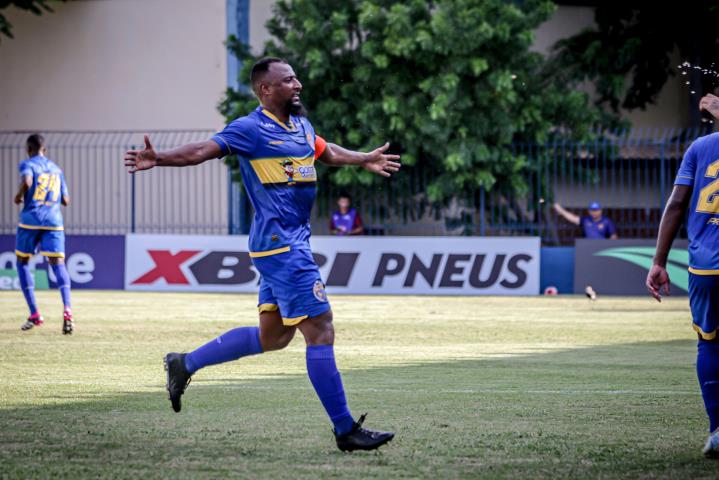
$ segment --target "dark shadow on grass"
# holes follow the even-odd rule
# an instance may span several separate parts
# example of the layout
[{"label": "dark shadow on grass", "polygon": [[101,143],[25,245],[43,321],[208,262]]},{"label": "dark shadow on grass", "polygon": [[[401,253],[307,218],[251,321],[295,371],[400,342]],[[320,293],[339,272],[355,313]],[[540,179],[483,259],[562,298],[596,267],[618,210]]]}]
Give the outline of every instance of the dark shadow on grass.
[{"label": "dark shadow on grass", "polygon": [[[18,407],[0,410],[0,477],[170,477],[187,478],[228,477],[262,478],[375,477],[548,477],[710,477],[718,466],[700,459],[699,452],[705,428],[701,402],[693,372],[694,342],[681,340],[603,346],[500,358],[459,360],[343,371],[351,408],[357,414],[369,410],[368,426],[396,429],[398,438],[378,454],[345,455],[335,450],[328,423],[305,375],[289,375],[272,379],[211,378],[211,370],[197,374],[184,399],[183,413],[172,413],[160,377],[155,392],[122,394],[42,406]],[[68,399],[48,391],[45,399]]]}]

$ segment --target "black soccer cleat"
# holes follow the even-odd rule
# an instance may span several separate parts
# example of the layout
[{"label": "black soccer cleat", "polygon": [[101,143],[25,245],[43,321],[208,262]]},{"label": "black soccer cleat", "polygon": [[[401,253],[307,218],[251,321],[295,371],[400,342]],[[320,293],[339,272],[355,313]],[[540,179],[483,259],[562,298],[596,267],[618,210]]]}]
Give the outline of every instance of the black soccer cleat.
[{"label": "black soccer cleat", "polygon": [[363,428],[361,427],[367,415],[365,412],[356,423],[355,422],[351,431],[344,435],[335,435],[336,442],[339,449],[344,452],[349,452],[357,450],[374,450],[394,439],[394,432],[385,432],[375,431]]},{"label": "black soccer cleat", "polygon": [[181,412],[181,397],[189,384],[191,379],[191,374],[185,369],[184,360],[185,354],[176,353],[172,352],[167,354],[164,358],[164,367],[167,374],[167,380],[166,387],[174,412]]}]

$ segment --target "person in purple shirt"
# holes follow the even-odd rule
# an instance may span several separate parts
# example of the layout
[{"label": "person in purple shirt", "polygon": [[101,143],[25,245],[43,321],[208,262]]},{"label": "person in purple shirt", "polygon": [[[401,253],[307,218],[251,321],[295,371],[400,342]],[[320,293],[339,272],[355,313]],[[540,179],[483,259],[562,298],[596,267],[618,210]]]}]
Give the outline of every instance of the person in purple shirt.
[{"label": "person in purple shirt", "polygon": [[558,203],[554,203],[554,210],[569,222],[581,227],[585,238],[594,239],[618,239],[616,228],[611,219],[603,216],[601,205],[597,202],[592,202],[588,208],[588,214],[581,217],[565,209]]},{"label": "person in purple shirt", "polygon": [[338,205],[339,209],[332,214],[330,221],[330,233],[334,235],[361,235],[365,232],[360,215],[355,208],[351,208],[351,197],[347,194],[342,194],[338,200]]}]

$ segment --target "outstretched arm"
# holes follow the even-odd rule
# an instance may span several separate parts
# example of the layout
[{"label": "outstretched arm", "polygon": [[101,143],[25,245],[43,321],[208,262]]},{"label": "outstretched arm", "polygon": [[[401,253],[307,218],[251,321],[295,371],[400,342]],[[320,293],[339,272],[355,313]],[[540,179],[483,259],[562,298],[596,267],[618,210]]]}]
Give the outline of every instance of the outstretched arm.
[{"label": "outstretched arm", "polygon": [[129,173],[134,173],[138,171],[145,170],[158,166],[164,167],[168,166],[181,167],[197,165],[211,159],[222,157],[223,154],[218,144],[212,140],[188,144],[170,150],[159,152],[155,151],[150,142],[149,136],[145,135],[144,139],[146,147],[142,150],[130,150],[125,153],[125,166],[129,167]]},{"label": "outstretched arm", "polygon": [[665,209],[660,224],[657,241],[657,245],[652,267],[649,272],[646,281],[646,285],[649,292],[657,301],[661,301],[661,292],[663,291],[665,295],[669,295],[669,278],[666,268],[667,258],[674,239],[684,219],[685,213],[691,198],[693,187],[684,185],[676,185],[673,190]]},{"label": "outstretched arm", "polygon": [[579,216],[565,209],[558,203],[554,203],[553,207],[556,212],[563,217],[569,222],[576,225],[580,225],[581,221]]},{"label": "outstretched arm", "polygon": [[400,155],[388,154],[383,153],[390,147],[388,143],[370,152],[359,152],[346,149],[336,144],[328,143],[319,160],[323,163],[330,166],[337,166],[358,165],[373,173],[386,177],[390,177],[392,173],[396,173],[400,168],[401,164],[395,161],[400,159]]}]

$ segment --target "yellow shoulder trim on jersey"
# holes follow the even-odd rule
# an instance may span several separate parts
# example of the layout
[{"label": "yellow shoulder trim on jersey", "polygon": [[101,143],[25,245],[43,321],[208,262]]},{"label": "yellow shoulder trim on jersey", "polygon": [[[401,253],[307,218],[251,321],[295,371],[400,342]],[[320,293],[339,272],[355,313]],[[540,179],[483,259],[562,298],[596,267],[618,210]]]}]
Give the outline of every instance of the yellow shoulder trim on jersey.
[{"label": "yellow shoulder trim on jersey", "polygon": [[713,275],[719,275],[719,270],[715,269],[697,269],[689,266],[688,271],[691,273],[698,275],[708,276]]},{"label": "yellow shoulder trim on jersey", "polygon": [[277,311],[279,307],[277,306],[279,305],[266,303],[264,304],[259,304],[258,309],[260,314],[267,312]]},{"label": "yellow shoulder trim on jersey", "polygon": [[289,123],[290,124],[286,124],[273,114],[266,109],[262,108],[262,113],[272,120],[280,126],[287,131],[292,132],[297,130],[290,118]]},{"label": "yellow shoulder trim on jersey", "polygon": [[59,231],[63,231],[64,227],[42,226],[36,226],[28,225],[20,223],[18,226],[25,229],[36,230],[42,230]]},{"label": "yellow shoulder trim on jersey", "polygon": [[63,258],[65,257],[64,253],[58,252],[44,252],[42,251],[41,250],[40,255],[47,257],[59,258]]},{"label": "yellow shoulder trim on jersey", "polygon": [[716,336],[717,331],[715,330],[711,332],[708,333],[703,331],[700,327],[693,323],[692,322],[692,326],[695,331],[705,340],[714,340]]},{"label": "yellow shoulder trim on jersey", "polygon": [[290,251],[290,246],[285,246],[287,247],[283,247],[276,249],[267,251],[257,252],[249,252],[249,256],[253,258],[257,258],[261,257],[270,256]]},{"label": "yellow shoulder trim on jersey", "polygon": [[250,164],[262,184],[279,183],[290,183],[290,174],[293,182],[316,182],[317,176],[314,167],[315,160],[313,156],[301,157],[281,157],[261,158],[251,159]]},{"label": "yellow shoulder trim on jersey", "polygon": [[18,250],[15,250],[16,257],[17,256],[18,256],[26,258],[31,258],[33,255],[34,254],[22,252]]},{"label": "yellow shoulder trim on jersey", "polygon": [[308,317],[308,315],[305,315],[297,317],[291,318],[282,317],[283,325],[288,326],[293,326],[298,324]]}]

